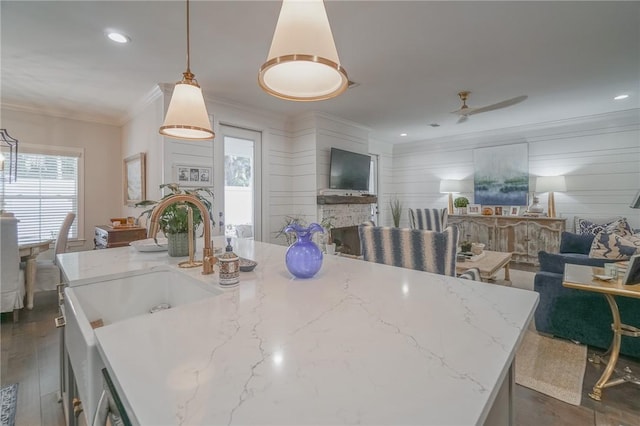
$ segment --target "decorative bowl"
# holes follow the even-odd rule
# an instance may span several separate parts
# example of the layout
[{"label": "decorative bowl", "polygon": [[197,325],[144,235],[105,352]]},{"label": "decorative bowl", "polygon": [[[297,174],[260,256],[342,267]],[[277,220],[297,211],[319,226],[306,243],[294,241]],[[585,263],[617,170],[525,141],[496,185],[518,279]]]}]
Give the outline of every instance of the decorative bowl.
[{"label": "decorative bowl", "polygon": [[257,262],[256,262],[252,260],[240,257],[239,262],[239,267],[241,272],[251,272],[257,266]]},{"label": "decorative bowl", "polygon": [[474,255],[478,255],[482,253],[484,249],[485,245],[486,244],[480,243],[472,243],[471,251]]}]

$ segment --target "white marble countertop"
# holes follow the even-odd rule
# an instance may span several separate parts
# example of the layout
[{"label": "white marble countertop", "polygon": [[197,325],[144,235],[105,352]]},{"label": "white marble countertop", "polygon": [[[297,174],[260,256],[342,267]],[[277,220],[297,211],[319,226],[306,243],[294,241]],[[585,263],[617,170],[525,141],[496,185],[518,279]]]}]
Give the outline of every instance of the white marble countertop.
[{"label": "white marble countertop", "polygon": [[[242,273],[240,285],[209,299],[95,329],[101,353],[134,422],[145,425],[250,424],[398,424],[461,425],[482,424],[534,312],[538,297],[534,292],[463,280],[335,256],[326,256],[320,273],[308,280],[293,279],[284,266],[285,247],[243,240],[234,241],[234,252],[259,262],[254,272]],[[90,282],[98,277],[178,262],[164,252],[138,253],[131,247],[59,255],[60,264],[72,285]],[[217,275],[201,276],[200,268],[186,272],[216,286]]]}]

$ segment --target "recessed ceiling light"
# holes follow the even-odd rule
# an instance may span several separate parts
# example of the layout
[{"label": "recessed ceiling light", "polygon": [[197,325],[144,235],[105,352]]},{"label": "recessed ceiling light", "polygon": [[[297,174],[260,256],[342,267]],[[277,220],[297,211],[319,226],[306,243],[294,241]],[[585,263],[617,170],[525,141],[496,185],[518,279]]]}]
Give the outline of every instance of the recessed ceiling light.
[{"label": "recessed ceiling light", "polygon": [[626,99],[630,96],[627,94],[622,94],[620,95],[616,96],[615,95],[614,100],[621,100]]},{"label": "recessed ceiling light", "polygon": [[127,36],[121,33],[111,31],[107,33],[107,37],[111,40],[118,43],[126,43],[130,42],[131,39]]},{"label": "recessed ceiling light", "polygon": [[401,133],[400,136],[403,137],[407,136],[409,134],[405,133]]}]

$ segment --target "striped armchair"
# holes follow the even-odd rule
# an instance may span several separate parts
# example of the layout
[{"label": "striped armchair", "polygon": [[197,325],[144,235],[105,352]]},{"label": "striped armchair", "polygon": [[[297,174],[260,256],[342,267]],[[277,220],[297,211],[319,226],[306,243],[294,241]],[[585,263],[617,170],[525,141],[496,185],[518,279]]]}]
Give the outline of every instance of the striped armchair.
[{"label": "striped armchair", "polygon": [[409,208],[409,220],[411,229],[415,229],[428,230],[440,232],[444,231],[448,225],[448,213],[447,209],[437,209],[433,208],[421,209],[413,209]]},{"label": "striped armchair", "polygon": [[361,243],[361,249],[364,260],[395,266],[435,273],[443,275],[455,276],[456,256],[456,250],[458,239],[458,229],[454,227],[449,227],[440,232],[425,230],[402,228],[371,226],[371,224],[361,224],[358,229]]}]

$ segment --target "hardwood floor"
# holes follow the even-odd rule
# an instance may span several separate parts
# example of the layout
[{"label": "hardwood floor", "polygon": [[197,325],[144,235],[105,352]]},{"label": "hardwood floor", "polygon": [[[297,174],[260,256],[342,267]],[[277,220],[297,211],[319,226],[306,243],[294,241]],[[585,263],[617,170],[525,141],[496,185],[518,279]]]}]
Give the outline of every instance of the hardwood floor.
[{"label": "hardwood floor", "polygon": [[[64,425],[62,409],[57,400],[59,359],[59,330],[55,328],[53,319],[57,314],[57,300],[55,292],[36,293],[35,307],[32,311],[22,310],[18,323],[12,323],[12,314],[3,314],[0,328],[1,360],[1,385],[19,383],[19,391],[16,421],[16,426]],[[582,406],[573,406],[516,384],[515,401],[516,425],[523,426],[584,426],[588,425],[607,426],[640,426],[640,387],[629,383],[606,389],[602,403],[588,398],[588,393],[601,374],[603,366],[587,363],[583,388]],[[619,364],[620,368],[629,365],[636,374],[640,376],[640,362],[622,358]]]}]

